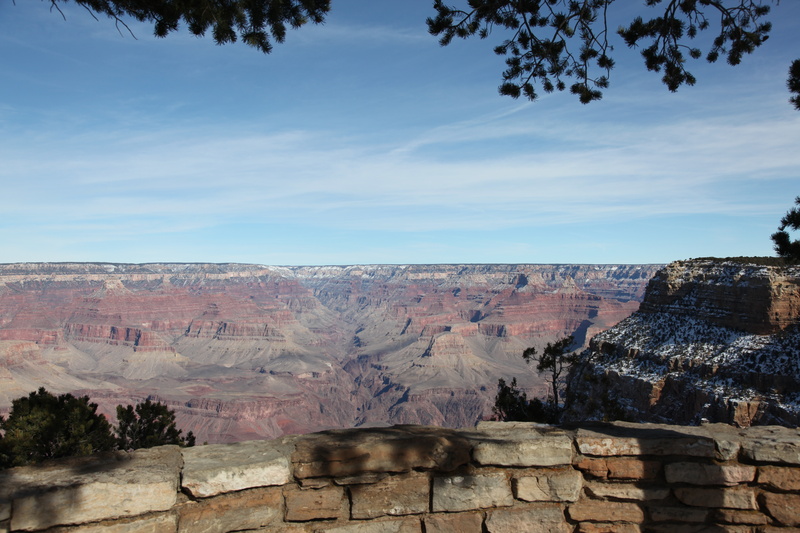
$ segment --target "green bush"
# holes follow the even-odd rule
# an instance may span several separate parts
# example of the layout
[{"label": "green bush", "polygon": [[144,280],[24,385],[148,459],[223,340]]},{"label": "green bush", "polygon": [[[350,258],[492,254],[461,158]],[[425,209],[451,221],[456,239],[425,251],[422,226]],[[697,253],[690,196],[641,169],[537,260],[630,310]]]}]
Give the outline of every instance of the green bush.
[{"label": "green bush", "polygon": [[39,463],[46,460],[74,456],[81,456],[114,449],[127,450],[170,444],[193,447],[196,438],[190,431],[184,439],[175,424],[175,413],[159,402],[146,401],[126,408],[117,405],[118,428],[113,428],[104,415],[96,413],[98,405],[90,402],[88,396],[77,398],[71,394],[54,395],[42,388],[27,396],[14,400],[7,420],[0,417],[0,468],[5,468]]},{"label": "green bush", "polygon": [[526,421],[553,424],[557,422],[557,411],[550,401],[543,401],[538,398],[528,400],[525,392],[518,389],[516,379],[513,378],[510,385],[506,384],[505,380],[500,378],[498,382],[498,390],[493,408],[493,419],[500,421]]},{"label": "green bush", "polygon": [[54,395],[41,388],[25,397],[18,398],[12,402],[12,408],[8,418],[0,423],[4,436],[0,443],[0,466],[5,467],[33,464],[49,459],[72,456],[80,456],[113,449],[116,445],[111,426],[103,415],[96,412],[98,404],[90,403],[88,396],[77,398],[70,394]]},{"label": "green bush", "polygon": [[151,402],[148,398],[145,402],[137,404],[135,408],[129,404],[125,409],[121,405],[117,406],[117,413],[118,425],[116,429],[117,439],[117,446],[122,450],[128,450],[172,444],[183,446],[194,446],[195,438],[191,430],[184,439],[181,435],[182,431],[176,427],[174,412],[159,402]]}]

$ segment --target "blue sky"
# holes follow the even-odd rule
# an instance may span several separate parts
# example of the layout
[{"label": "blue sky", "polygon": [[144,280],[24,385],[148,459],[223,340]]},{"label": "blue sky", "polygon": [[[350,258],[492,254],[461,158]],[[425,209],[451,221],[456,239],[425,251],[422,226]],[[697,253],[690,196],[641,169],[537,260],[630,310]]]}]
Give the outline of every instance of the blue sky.
[{"label": "blue sky", "polygon": [[784,80],[791,60],[800,57],[800,3],[786,0],[774,9],[772,38],[740,66],[692,64],[699,84],[670,94],[654,73],[646,72],[637,53],[616,42],[617,66],[603,100],[583,107],[569,92],[546,95],[534,104],[497,95],[503,60],[491,52],[500,35],[484,40],[456,41],[443,49],[427,31],[424,18],[433,14],[431,2],[403,0],[335,0],[326,24],[293,30],[268,56],[240,43],[222,46],[182,31],[157,40],[149,26],[130,23],[136,39],[104,17],[95,21],[82,7],[63,5],[66,21],[45,2],[0,2],[0,233],[0,262],[38,261],[181,262],[237,262],[282,265],[385,263],[657,263],[702,256],[774,255],[769,237],[800,191],[800,113],[790,107]]}]

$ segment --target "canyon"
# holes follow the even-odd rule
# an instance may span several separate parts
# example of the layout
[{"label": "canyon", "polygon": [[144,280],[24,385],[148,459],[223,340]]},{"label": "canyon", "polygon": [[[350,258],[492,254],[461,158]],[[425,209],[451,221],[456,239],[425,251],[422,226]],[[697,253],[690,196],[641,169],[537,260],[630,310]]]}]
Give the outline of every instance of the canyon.
[{"label": "canyon", "polygon": [[572,334],[580,346],[637,310],[648,282],[661,265],[386,265],[295,267],[231,264],[20,263],[0,265],[0,412],[8,412],[12,400],[42,386],[54,393],[87,394],[112,421],[116,404],[128,405],[148,398],[161,401],[175,411],[179,427],[195,432],[199,442],[220,443],[260,439],[338,428],[414,424],[467,427],[490,415],[498,378],[517,377],[521,387],[533,394],[545,393],[545,384],[521,358],[522,351]]}]

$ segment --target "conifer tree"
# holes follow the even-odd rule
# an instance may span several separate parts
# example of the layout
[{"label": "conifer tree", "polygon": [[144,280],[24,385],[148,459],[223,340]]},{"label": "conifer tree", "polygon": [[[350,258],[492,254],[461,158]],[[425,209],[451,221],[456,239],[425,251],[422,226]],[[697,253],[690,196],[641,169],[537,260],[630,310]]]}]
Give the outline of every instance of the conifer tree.
[{"label": "conifer tree", "polygon": [[555,423],[555,414],[551,404],[543,402],[538,398],[528,399],[526,393],[518,389],[516,378],[514,377],[509,385],[501,377],[498,382],[498,389],[493,408],[493,419],[500,421],[528,421],[546,423]]},{"label": "conifer tree", "polygon": [[[464,39],[477,35],[483,40],[496,31],[505,36],[493,50],[507,60],[499,90],[501,94],[533,100],[538,96],[537,87],[547,93],[568,88],[583,104],[602,99],[602,91],[609,87],[611,70],[614,66],[612,32],[608,26],[609,10],[615,7],[629,9],[633,2],[617,0],[454,0],[463,7],[447,5],[444,0],[433,0],[434,16],[427,19],[428,30],[444,45],[450,44],[455,36]],[[646,70],[662,73],[662,80],[671,92],[697,81],[688,69],[689,60],[703,57],[710,63],[722,57],[731,65],[738,65],[744,56],[753,52],[767,40],[772,27],[766,18],[777,0],[637,0],[644,16],[637,16],[616,31],[628,47],[640,47]],[[231,0],[224,2],[209,0],[185,1],[161,0],[48,0],[52,9],[60,12],[60,5],[73,1],[93,14],[108,16],[121,28],[128,28],[126,18],[153,24],[154,35],[164,37],[184,25],[193,35],[202,36],[209,32],[217,45],[240,41],[265,53],[272,51],[273,42],[283,43],[289,27],[298,28],[308,23],[322,24],[331,7],[330,0]],[[800,110],[800,62],[799,58],[790,68],[788,82],[792,104]],[[696,38],[713,27],[715,35],[705,51],[696,46]]]},{"label": "conifer tree", "polygon": [[790,99],[790,103],[798,110],[800,110],[800,59],[798,59],[793,61],[790,67],[787,82],[787,86],[789,90],[793,95]]},{"label": "conifer tree", "polygon": [[565,378],[570,369],[577,361],[577,356],[569,351],[574,341],[572,335],[552,343],[548,343],[541,355],[535,347],[527,348],[523,353],[524,360],[528,363],[537,362],[536,371],[544,375],[550,387],[550,397],[543,401],[538,398],[528,399],[526,393],[518,389],[516,378],[513,378],[509,386],[502,377],[498,383],[498,390],[493,408],[493,416],[494,420],[511,421],[529,421],[556,424],[560,422],[562,408],[560,404],[561,394],[565,387]]},{"label": "conifer tree", "polygon": [[796,263],[800,262],[800,240],[796,240],[792,241],[789,234],[785,229],[790,228],[795,231],[800,230],[800,195],[794,199],[797,206],[789,210],[781,220],[778,231],[771,236],[774,243],[774,248],[778,256],[790,263]]},{"label": "conifer tree", "polygon": [[139,403],[134,407],[130,405],[124,408],[121,404],[117,406],[117,414],[118,424],[116,430],[118,447],[122,450],[131,450],[171,444],[183,446],[195,446],[195,435],[190,431],[185,438],[181,436],[182,431],[176,427],[174,412],[165,405],[148,399],[144,402]]},{"label": "conifer tree", "polygon": [[[204,36],[209,30],[216,44],[232,43],[239,40],[265,53],[271,53],[273,40],[281,44],[285,39],[288,27],[298,28],[310,22],[321,24],[330,8],[330,0],[230,0],[223,2],[212,0],[177,1],[171,0],[73,0],[76,4],[84,7],[92,14],[104,15],[113,19],[119,28],[125,27],[132,34],[124,19],[132,19],[153,24],[154,34],[160,38],[178,30],[183,23],[193,35]],[[50,0],[51,7],[60,12],[59,5],[70,0]]]},{"label": "conifer tree", "polygon": [[523,351],[523,357],[527,363],[537,362],[536,370],[540,373],[544,373],[549,383],[551,392],[551,404],[555,414],[555,422],[559,422],[561,410],[560,393],[565,387],[564,381],[565,375],[577,360],[577,356],[569,351],[574,341],[572,335],[552,343],[548,343],[540,355],[534,346]]},{"label": "conifer tree", "polygon": [[88,396],[77,398],[70,394],[54,395],[41,388],[27,396],[13,400],[11,411],[7,419],[0,422],[0,428],[5,433],[0,446],[0,466],[6,467],[33,464],[49,459],[73,456],[80,456],[113,449],[116,443],[111,431],[111,426],[103,415],[97,413],[97,404],[89,402]]},{"label": "conifer tree", "polygon": [[[478,0],[460,0],[457,6],[447,5],[444,0],[434,0],[436,15],[427,20],[430,34],[440,37],[440,45],[449,45],[455,36],[464,39],[476,36],[486,40],[494,31],[503,35],[493,52],[505,57],[506,66],[499,89],[500,94],[536,100],[539,89],[547,93],[568,88],[584,104],[601,99],[603,90],[608,88],[611,72],[614,66],[612,32],[608,24],[611,7],[630,8],[634,2],[609,0],[550,0],[546,1]],[[766,19],[775,0],[644,0],[642,13],[616,31],[628,47],[640,48],[646,69],[661,74],[663,83],[673,92],[683,85],[695,85],[696,79],[688,69],[689,61],[703,58],[712,63],[723,57],[729,65],[738,65],[744,56],[751,53],[768,39],[772,26]],[[793,65],[789,78],[790,91],[799,95],[800,65]],[[712,28],[715,35],[704,52],[695,39]],[[791,102],[800,109],[799,97],[794,97]]]}]

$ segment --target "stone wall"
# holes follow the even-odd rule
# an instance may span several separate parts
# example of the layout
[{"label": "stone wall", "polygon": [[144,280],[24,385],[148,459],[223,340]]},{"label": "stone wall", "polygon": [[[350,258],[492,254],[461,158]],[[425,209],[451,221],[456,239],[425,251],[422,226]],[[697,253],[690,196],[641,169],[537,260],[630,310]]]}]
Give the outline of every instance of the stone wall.
[{"label": "stone wall", "polygon": [[457,430],[418,426],[333,431],[279,439],[181,449],[175,446],[73,459],[41,466],[17,468],[0,472],[0,532],[16,531],[140,533],[256,531],[355,533],[514,532],[742,532],[800,531],[800,430],[778,427],[735,428],[717,424],[694,427],[621,423],[562,428],[520,423],[483,423],[474,429]]}]

